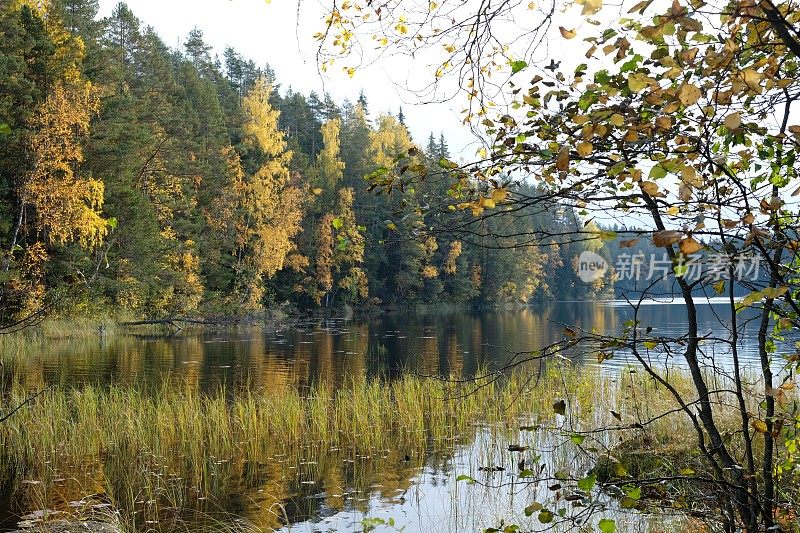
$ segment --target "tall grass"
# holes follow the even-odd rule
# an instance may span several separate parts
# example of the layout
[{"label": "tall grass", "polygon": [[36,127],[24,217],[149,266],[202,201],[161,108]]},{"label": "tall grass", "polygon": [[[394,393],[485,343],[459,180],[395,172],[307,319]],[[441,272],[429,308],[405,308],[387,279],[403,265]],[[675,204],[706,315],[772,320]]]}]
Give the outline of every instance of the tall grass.
[{"label": "tall grass", "polygon": [[[119,511],[120,520],[134,530],[145,528],[170,530],[170,520],[225,507],[232,495],[248,494],[268,516],[262,520],[277,527],[285,521],[282,505],[306,485],[322,484],[330,506],[339,505],[345,486],[360,486],[366,491],[375,481],[379,464],[389,462],[394,470],[419,467],[429,454],[471,442],[489,424],[493,435],[506,435],[506,439],[487,443],[486,458],[519,432],[519,426],[554,425],[553,402],[566,399],[569,411],[560,423],[567,432],[616,423],[612,409],[628,418],[645,419],[663,411],[671,405],[667,395],[647,380],[635,377],[604,377],[572,367],[562,366],[541,372],[521,371],[501,380],[443,381],[407,376],[391,381],[354,378],[336,390],[324,385],[264,392],[219,390],[205,395],[188,385],[165,384],[156,391],[122,386],[50,389],[0,427],[0,463],[7,481],[15,487],[22,507],[44,509],[67,508],[70,500],[110,504]],[[648,431],[672,437],[689,434],[677,415],[659,419]],[[5,399],[4,411],[26,399],[27,390],[13,384]],[[398,477],[397,484],[407,483],[408,474]]]}]

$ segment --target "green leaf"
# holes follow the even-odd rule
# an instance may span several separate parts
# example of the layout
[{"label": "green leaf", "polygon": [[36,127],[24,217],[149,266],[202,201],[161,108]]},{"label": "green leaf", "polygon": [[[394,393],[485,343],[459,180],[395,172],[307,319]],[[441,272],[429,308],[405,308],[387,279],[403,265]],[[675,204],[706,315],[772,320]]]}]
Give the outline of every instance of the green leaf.
[{"label": "green leaf", "polygon": [[526,68],[528,65],[526,61],[521,60],[511,61],[512,74],[515,74]]},{"label": "green leaf", "polygon": [[655,341],[645,341],[643,344],[645,347],[646,348],[651,350],[656,348],[657,344],[657,342]]},{"label": "green leaf", "polygon": [[568,471],[563,469],[560,469],[554,473],[554,477],[559,480],[564,481],[568,479],[569,479],[570,475]]},{"label": "green leaf", "polygon": [[520,479],[521,478],[535,477],[535,473],[528,469],[524,469],[526,470],[521,471],[519,475]]},{"label": "green leaf", "polygon": [[341,229],[343,226],[343,222],[341,218],[334,218],[332,222],[332,226],[337,230]]},{"label": "green leaf", "polygon": [[544,510],[539,513],[538,518],[539,521],[544,524],[550,523],[554,520],[554,515],[550,511]]},{"label": "green leaf", "polygon": [[578,488],[582,490],[587,492],[591,491],[594,486],[596,482],[596,474],[592,474],[578,481],[577,484]]},{"label": "green leaf", "polygon": [[570,434],[570,439],[573,443],[577,445],[581,445],[585,440],[585,436],[578,434],[572,434],[571,436]]},{"label": "green leaf", "polygon": [[6,135],[10,134],[12,130],[11,130],[10,126],[6,123],[0,123],[0,135]]},{"label": "green leaf", "polygon": [[112,230],[117,228],[118,224],[118,222],[117,218],[113,217],[110,218],[106,220],[108,225]]},{"label": "green leaf", "polygon": [[616,533],[616,524],[614,520],[605,518],[599,521],[598,526],[601,533]]},{"label": "green leaf", "polygon": [[456,479],[456,481],[466,481],[468,485],[469,484],[473,484],[477,481],[472,477],[468,475],[462,474],[463,475],[459,475]]},{"label": "green leaf", "polygon": [[634,509],[637,505],[637,501],[633,499],[626,496],[622,499],[622,500],[620,504],[622,508],[627,509]]},{"label": "green leaf", "polygon": [[652,179],[660,179],[664,177],[669,173],[667,171],[661,164],[653,166],[648,176]]},{"label": "green leaf", "polygon": [[622,487],[624,492],[625,492],[626,496],[634,500],[639,500],[641,497],[641,487],[633,485],[626,485]]}]

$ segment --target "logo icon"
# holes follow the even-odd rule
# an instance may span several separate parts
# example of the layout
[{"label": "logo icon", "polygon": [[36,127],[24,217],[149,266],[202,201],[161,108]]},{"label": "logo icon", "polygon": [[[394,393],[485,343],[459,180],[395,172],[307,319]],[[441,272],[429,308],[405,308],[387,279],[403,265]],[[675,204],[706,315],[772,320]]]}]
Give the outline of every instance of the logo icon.
[{"label": "logo icon", "polygon": [[576,268],[578,276],[584,283],[590,283],[603,277],[608,268],[608,264],[604,258],[596,253],[588,250],[583,252],[578,256]]}]

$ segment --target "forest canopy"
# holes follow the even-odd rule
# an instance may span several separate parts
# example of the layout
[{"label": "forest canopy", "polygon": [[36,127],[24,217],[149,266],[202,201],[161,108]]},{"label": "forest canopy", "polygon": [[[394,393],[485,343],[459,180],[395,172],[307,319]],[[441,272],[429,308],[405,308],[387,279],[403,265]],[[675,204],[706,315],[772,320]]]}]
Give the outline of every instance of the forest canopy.
[{"label": "forest canopy", "polygon": [[[458,224],[467,214],[448,209],[449,180],[440,163],[451,160],[446,136],[437,131],[421,142],[411,138],[402,113],[371,113],[364,93],[342,102],[313,92],[304,95],[285,87],[268,65],[259,66],[228,47],[219,58],[195,28],[179,49],[171,49],[124,4],[119,4],[108,18],[99,19],[97,0],[55,0],[49,3],[15,0],[0,7],[0,123],[0,236],[3,252],[2,319],[9,321],[34,311],[67,290],[71,309],[116,309],[147,316],[201,313],[225,314],[256,311],[286,301],[299,307],[444,302],[480,305],[594,297],[610,289],[603,282],[584,284],[574,274],[574,259],[585,249],[600,250],[601,240],[562,244],[554,240],[499,247],[486,236],[495,233],[526,234],[532,228],[553,233],[580,224],[573,209],[559,206],[484,223],[491,231],[464,236],[432,229]],[[416,171],[428,169],[431,178],[384,195],[364,179],[394,166],[404,160]],[[523,178],[512,186],[523,193],[535,192]]]}]

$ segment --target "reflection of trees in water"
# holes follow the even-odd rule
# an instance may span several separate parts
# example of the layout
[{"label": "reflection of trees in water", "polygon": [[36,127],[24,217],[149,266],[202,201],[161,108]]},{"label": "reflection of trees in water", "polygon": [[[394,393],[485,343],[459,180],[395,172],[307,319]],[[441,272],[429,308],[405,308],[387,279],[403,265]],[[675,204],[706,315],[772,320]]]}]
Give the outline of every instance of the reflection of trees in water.
[{"label": "reflection of trees in water", "polygon": [[369,512],[369,499],[373,496],[390,501],[407,491],[412,485],[411,480],[420,473],[423,466],[422,461],[404,461],[405,452],[397,450],[369,456],[351,456],[344,450],[331,449],[323,453],[306,448],[295,454],[291,453],[286,457],[277,457],[275,462],[265,465],[248,484],[248,489],[238,496],[239,501],[248,502],[244,509],[243,518],[258,528],[276,529],[282,526],[331,516],[339,512],[353,510]]},{"label": "reflection of trees in water", "polygon": [[[222,383],[232,393],[247,387],[263,390],[277,390],[288,385],[306,388],[320,381],[339,388],[351,376],[385,377],[393,380],[408,371],[445,375],[454,372],[472,376],[481,366],[504,364],[510,354],[534,350],[564,339],[564,324],[601,332],[614,331],[628,318],[627,309],[596,302],[573,302],[504,311],[401,314],[344,321],[324,320],[296,329],[273,333],[259,329],[185,334],[175,337],[117,337],[104,341],[56,341],[25,347],[3,357],[5,375],[12,368],[19,369],[31,389],[54,383],[66,385],[89,383],[127,383],[136,385],[185,382],[205,391],[216,390]],[[683,306],[676,305],[644,306],[639,319],[661,333],[680,326],[686,314]],[[700,315],[701,326],[706,332],[713,327],[713,312],[707,308]],[[753,357],[750,337],[743,338],[742,357]],[[587,362],[582,354],[575,352],[576,362]]]}]

